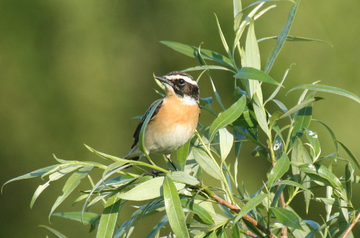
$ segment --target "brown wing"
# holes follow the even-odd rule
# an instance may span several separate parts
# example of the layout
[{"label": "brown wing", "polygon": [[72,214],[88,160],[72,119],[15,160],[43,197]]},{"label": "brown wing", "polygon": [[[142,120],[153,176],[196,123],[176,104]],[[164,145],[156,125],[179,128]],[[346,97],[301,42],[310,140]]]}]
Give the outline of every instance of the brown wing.
[{"label": "brown wing", "polygon": [[160,101],[161,101],[158,105],[154,112],[153,113],[150,120],[152,120],[156,115],[159,111],[163,103],[163,98],[161,98],[152,103],[150,107],[148,109],[143,116],[141,120],[137,126],[133,135],[134,142],[131,148],[133,148],[138,142],[141,129],[142,126],[146,118],[150,112],[151,110],[154,106],[156,104]]}]

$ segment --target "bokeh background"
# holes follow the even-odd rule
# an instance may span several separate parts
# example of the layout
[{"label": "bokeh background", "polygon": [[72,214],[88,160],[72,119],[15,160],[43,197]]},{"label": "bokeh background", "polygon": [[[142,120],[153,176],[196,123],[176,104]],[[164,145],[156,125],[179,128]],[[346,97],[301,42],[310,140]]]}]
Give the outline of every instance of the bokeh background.
[{"label": "bokeh background", "polygon": [[[130,118],[143,114],[151,102],[159,97],[153,89],[157,87],[152,78],[152,74],[162,75],[174,70],[180,70],[197,65],[197,61],[182,55],[159,43],[163,40],[174,41],[197,46],[203,42],[202,47],[224,53],[218,36],[214,13],[218,15],[227,39],[232,39],[232,1],[206,0],[161,1],[71,0],[0,0],[0,185],[12,178],[55,163],[52,154],[56,154],[59,158],[71,160],[101,160],[85,149],[84,143],[106,153],[121,156],[125,155],[132,142],[131,137],[137,121]],[[291,87],[320,80],[325,84],[344,88],[360,96],[359,67],[360,49],[358,45],[360,29],[359,0],[339,1],[305,1],[301,3],[290,35],[322,39],[331,43],[334,47],[321,43],[290,42],[286,44],[270,74],[275,79],[280,80],[286,69],[294,63],[285,85],[278,98],[291,107],[296,101],[301,91],[285,94]],[[29,208],[31,197],[37,186],[47,181],[39,179],[11,183],[6,186],[0,198],[1,237],[44,237],[48,232],[37,225],[49,225],[47,217],[53,203],[60,194],[64,179],[53,183],[36,202],[33,208]],[[325,100],[315,103],[314,117],[327,123],[335,132],[339,140],[343,142],[359,157],[359,130],[360,104],[343,97],[319,93]],[[273,2],[279,5],[256,22],[256,33],[259,38],[278,34],[284,25],[291,2]],[[269,164],[246,153],[241,162],[241,177],[251,194],[262,185]],[[89,228],[78,223],[59,218],[52,218],[52,227],[59,230],[69,237],[94,237],[95,233],[87,233]],[[214,79],[226,105],[231,104],[232,75],[220,72]],[[324,154],[330,153],[335,149],[328,132],[322,127],[313,123],[313,129],[318,131],[322,144]],[[275,41],[260,42],[263,64]],[[202,97],[214,96],[205,76],[200,83]],[[150,230],[151,222],[144,221],[138,237],[142,237]],[[80,204],[71,209],[69,202],[57,208],[58,212],[80,209]],[[317,204],[311,203],[312,217],[320,221],[316,208]],[[203,112],[201,120],[205,125],[214,118]],[[357,185],[354,196],[360,196]],[[123,218],[128,217],[128,211],[123,211]],[[245,6],[253,1],[244,1]],[[254,146],[249,143],[249,152]]]}]

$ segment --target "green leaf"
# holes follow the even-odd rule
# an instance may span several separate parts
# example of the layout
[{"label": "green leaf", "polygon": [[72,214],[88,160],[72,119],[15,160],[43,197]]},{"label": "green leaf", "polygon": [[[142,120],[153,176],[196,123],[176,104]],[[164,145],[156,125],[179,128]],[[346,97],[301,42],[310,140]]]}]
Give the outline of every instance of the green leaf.
[{"label": "green leaf", "polygon": [[234,75],[235,78],[248,79],[256,80],[272,84],[276,85],[280,85],[280,83],[279,83],[273,79],[268,75],[262,71],[254,68],[248,67],[242,67],[237,74]]},{"label": "green leaf", "polygon": [[219,165],[213,161],[207,153],[203,149],[199,148],[194,148],[192,149],[192,153],[193,155],[195,160],[203,170],[211,176],[215,178],[215,179],[222,180],[222,176]]},{"label": "green leaf", "polygon": [[345,185],[347,197],[350,201],[352,198],[352,196],[353,192],[351,179],[354,175],[354,169],[351,162],[350,162],[346,164],[345,169]]},{"label": "green leaf", "polygon": [[196,66],[188,68],[182,71],[185,72],[193,71],[206,70],[222,70],[231,72],[235,74],[235,71],[232,70],[226,67],[214,65],[204,65],[200,66]]},{"label": "green leaf", "polygon": [[279,35],[275,44],[275,45],[270,53],[266,63],[264,72],[266,73],[270,72],[271,69],[284,44],[286,40],[293,22],[295,17],[298,6],[300,2],[300,0],[296,0],[296,2],[291,8],[289,12],[287,21],[285,25]]},{"label": "green leaf", "polygon": [[107,154],[100,152],[85,144],[84,144],[85,146],[88,150],[102,158],[111,160],[116,162],[117,161],[122,160],[122,158],[121,158]]},{"label": "green leaf", "polygon": [[[152,179],[151,179],[141,183],[137,185],[133,188],[125,192],[121,193],[118,194],[118,197],[126,200],[137,201],[141,201],[153,199],[158,197],[161,196],[161,188],[163,184],[164,178],[165,177],[157,177]],[[183,184],[177,184],[177,188],[180,189],[186,186]]]},{"label": "green leaf", "polygon": [[271,136],[271,133],[268,125],[266,113],[262,100],[258,97],[262,95],[257,93],[253,95],[253,108],[257,121],[259,124],[260,128],[264,131],[268,138],[272,137]]},{"label": "green leaf", "polygon": [[218,31],[223,45],[225,50],[229,55],[230,53],[230,51],[224,35],[221,28],[217,15],[215,13],[216,22],[218,27]]},{"label": "green leaf", "polygon": [[303,189],[303,190],[308,192],[313,195],[313,193],[306,187],[302,185],[301,184],[291,180],[280,180],[282,181],[278,181],[272,184],[272,187],[279,185],[288,185],[296,187]]},{"label": "green leaf", "polygon": [[35,202],[41,193],[49,186],[52,181],[55,181],[61,178],[67,174],[72,172],[75,170],[76,170],[83,166],[82,165],[76,164],[70,164],[66,165],[61,165],[57,167],[54,168],[53,171],[50,171],[46,174],[51,173],[49,176],[49,181],[42,185],[39,185],[35,192],[34,193],[30,203],[30,207],[32,208]]},{"label": "green leaf", "polygon": [[242,114],[245,109],[246,101],[246,97],[242,96],[239,100],[235,102],[232,106],[223,112],[219,114],[217,118],[215,119],[211,125],[209,130],[210,140],[212,140],[215,134],[219,129],[224,127],[230,124],[236,120]]},{"label": "green leaf", "polygon": [[[307,151],[304,147],[300,138],[299,137],[295,137],[294,139],[294,143],[292,148],[291,161],[297,163],[301,164],[308,163],[312,163],[312,162],[311,158]],[[305,181],[311,180],[310,179],[305,173],[301,172],[299,167],[294,165],[292,165],[292,172],[296,181],[298,182],[302,182],[303,184],[306,188],[310,188],[311,184]],[[308,212],[310,201],[312,195],[309,191],[305,190],[304,192],[304,196],[306,207],[306,212]]]},{"label": "green leaf", "polygon": [[320,156],[321,151],[319,137],[318,139],[318,135],[316,132],[309,129],[306,129],[306,136],[310,144],[310,149],[311,147],[310,153],[312,157],[313,162],[317,161],[317,160]]},{"label": "green leaf", "polygon": [[325,92],[340,95],[351,99],[359,103],[360,103],[360,98],[356,95],[355,94],[348,91],[347,90],[332,86],[323,85],[317,84],[304,84],[306,85],[302,85],[295,87],[288,91],[288,93],[297,89],[306,89],[311,90]]},{"label": "green leaf", "polygon": [[[329,126],[325,123],[321,121],[316,119],[311,119],[314,121],[318,122],[324,126],[329,132],[334,143],[336,150],[336,154],[338,158],[339,156],[338,147],[337,140],[335,134]],[[358,168],[360,168],[359,166]]]},{"label": "green leaf", "polygon": [[357,159],[351,151],[341,142],[337,140],[337,141],[342,147],[354,163],[358,169],[360,169],[360,165]]},{"label": "green leaf", "polygon": [[343,188],[341,183],[339,179],[328,169],[325,166],[317,164],[303,164],[299,166],[300,170],[308,175],[316,181],[318,181],[332,187],[336,189],[340,192],[343,193]]},{"label": "green leaf", "polygon": [[278,160],[273,168],[270,173],[269,176],[267,184],[268,188],[272,187],[272,184],[282,177],[289,169],[290,165],[289,159],[285,152],[284,152],[279,160]]},{"label": "green leaf", "polygon": [[183,170],[184,170],[189,153],[190,146],[191,140],[187,141],[185,144],[178,148],[176,152],[177,152],[177,158],[179,165],[182,171]]},{"label": "green leaf", "polygon": [[234,138],[232,134],[225,128],[222,128],[218,130],[219,134],[220,152],[222,162],[223,161],[225,160],[230,152],[233,145]]},{"label": "green leaf", "polygon": [[[198,47],[183,44],[175,42],[165,41],[161,41],[159,42],[171,48],[176,51],[193,58],[198,58]],[[201,56],[205,59],[212,60],[219,63],[224,65],[227,67],[233,68],[231,60],[223,55],[216,52],[204,49],[201,49]]]},{"label": "green leaf", "polygon": [[102,213],[99,224],[96,237],[103,238],[112,237],[113,235],[118,216],[119,211],[121,206],[121,199],[118,198],[117,193],[115,193],[111,196],[110,196],[106,203],[105,207]]},{"label": "green leaf", "polygon": [[147,235],[145,238],[148,238],[157,237],[155,236],[158,231],[168,222],[168,218],[167,215],[164,215],[159,221]]},{"label": "green leaf", "polygon": [[283,208],[277,207],[272,207],[271,209],[278,221],[288,227],[291,227],[297,229],[303,230],[303,228],[301,226],[299,217],[294,213],[293,212]]},{"label": "green leaf", "polygon": [[50,227],[44,225],[40,225],[38,226],[44,228],[48,230],[54,235],[59,238],[67,238],[67,237],[58,231]]},{"label": "green leaf", "polygon": [[173,181],[190,185],[195,186],[199,184],[201,182],[194,177],[185,172],[181,171],[175,171],[168,174],[167,174]]},{"label": "green leaf", "polygon": [[59,164],[54,164],[56,165],[53,165],[39,169],[23,175],[17,177],[9,180],[3,184],[1,190],[1,194],[3,191],[3,187],[7,184],[16,181],[21,180],[34,178],[40,176],[42,176],[50,171],[51,171],[55,168],[59,166]]},{"label": "green leaf", "polygon": [[183,237],[185,238],[190,237],[186,226],[186,221],[185,217],[177,190],[172,180],[167,176],[165,176],[163,187],[163,191],[164,201],[166,213],[168,217],[169,223],[174,233],[177,237]]},{"label": "green leaf", "polygon": [[269,195],[265,194],[259,194],[249,200],[241,210],[238,214],[234,220],[234,224],[238,222],[243,216],[252,210],[255,209],[256,206],[261,203],[263,199],[264,199]]},{"label": "green leaf", "polygon": [[100,215],[95,213],[87,212],[81,213],[83,212],[64,212],[60,213],[55,213],[51,215],[54,216],[55,216],[73,220],[76,221],[81,222],[88,225],[94,225],[96,221],[97,222],[100,217]]},{"label": "green leaf", "polygon": [[207,224],[214,225],[215,223],[212,217],[206,209],[199,205],[195,203],[191,203],[191,201],[189,201],[182,199],[181,202],[183,207],[185,207],[193,212],[197,215],[198,215],[201,220],[205,223]]},{"label": "green leaf", "polygon": [[[278,119],[281,119],[290,116],[290,115],[295,113],[301,110],[302,109],[306,108],[306,107],[314,102],[324,99],[319,97],[315,97],[304,101],[294,107],[290,109]],[[313,112],[308,110],[310,109],[311,111],[312,107],[311,105],[310,108],[304,109],[306,110],[302,112],[301,115],[308,116],[309,116],[309,112]],[[305,119],[302,120],[306,120],[306,117]],[[301,127],[300,129],[302,129]],[[311,114],[310,115],[311,117]]]},{"label": "green leaf", "polygon": [[86,166],[81,168],[70,176],[64,186],[62,190],[63,194],[57,198],[51,209],[49,216],[49,221],[50,219],[50,217],[57,207],[69,196],[80,183],[81,179],[82,179],[90,172],[93,167],[94,166]]}]

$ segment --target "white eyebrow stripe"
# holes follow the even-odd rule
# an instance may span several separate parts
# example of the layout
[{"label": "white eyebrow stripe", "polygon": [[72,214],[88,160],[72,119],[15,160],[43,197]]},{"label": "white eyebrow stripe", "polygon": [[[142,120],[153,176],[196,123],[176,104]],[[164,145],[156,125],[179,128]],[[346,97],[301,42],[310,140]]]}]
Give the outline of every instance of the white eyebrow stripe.
[{"label": "white eyebrow stripe", "polygon": [[168,75],[170,76],[165,76],[167,79],[172,80],[178,79],[182,79],[188,83],[193,84],[191,85],[196,85],[196,86],[199,84],[195,83],[197,82],[188,77],[183,75]]}]

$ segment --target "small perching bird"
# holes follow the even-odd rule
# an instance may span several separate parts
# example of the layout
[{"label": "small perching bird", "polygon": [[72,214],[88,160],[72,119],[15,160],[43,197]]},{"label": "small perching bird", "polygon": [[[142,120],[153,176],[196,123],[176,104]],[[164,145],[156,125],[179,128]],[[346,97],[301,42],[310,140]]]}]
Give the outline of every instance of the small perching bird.
[{"label": "small perching bird", "polygon": [[186,143],[193,135],[196,130],[200,113],[199,100],[199,88],[197,83],[192,76],[183,72],[175,71],[163,76],[155,76],[155,78],[164,84],[166,92],[166,96],[155,101],[151,105],[142,118],[135,131],[133,136],[134,142],[129,152],[123,159],[137,160],[144,154],[139,147],[139,137],[142,126],[151,111],[153,111],[149,122],[144,133],[144,146],[147,154],[164,154],[171,164],[176,169],[175,165],[170,158],[170,153]]}]

